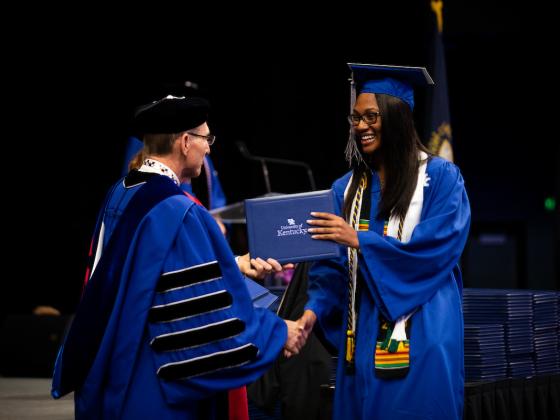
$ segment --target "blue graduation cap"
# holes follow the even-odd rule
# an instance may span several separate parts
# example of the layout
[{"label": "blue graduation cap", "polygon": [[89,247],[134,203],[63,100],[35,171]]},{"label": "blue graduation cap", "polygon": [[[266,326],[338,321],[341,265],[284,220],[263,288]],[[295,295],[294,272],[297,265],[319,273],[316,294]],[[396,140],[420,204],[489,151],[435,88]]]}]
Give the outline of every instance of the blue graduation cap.
[{"label": "blue graduation cap", "polygon": [[351,109],[353,108],[356,96],[356,89],[358,93],[374,93],[391,95],[399,98],[409,105],[412,111],[414,107],[414,99],[413,88],[435,84],[425,67],[416,67],[384,65],[369,64],[347,63],[352,72],[352,92]]}]

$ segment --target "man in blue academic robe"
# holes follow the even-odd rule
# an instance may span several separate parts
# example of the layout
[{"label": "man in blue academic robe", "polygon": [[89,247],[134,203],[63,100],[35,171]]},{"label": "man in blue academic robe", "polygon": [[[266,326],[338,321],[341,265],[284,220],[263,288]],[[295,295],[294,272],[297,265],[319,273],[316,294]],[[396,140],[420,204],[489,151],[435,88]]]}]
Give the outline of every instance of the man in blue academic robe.
[{"label": "man in blue academic robe", "polygon": [[132,171],[111,188],[99,217],[93,240],[92,269],[72,326],[58,357],[53,378],[52,394],[56,399],[75,390],[75,411],[77,419],[136,419],[140,418],[185,419],[226,417],[227,404],[220,404],[226,391],[252,382],[263,373],[276,358],[282,348],[298,353],[304,341],[300,329],[292,321],[283,321],[268,310],[253,308],[242,272],[254,276],[282,268],[275,260],[250,260],[245,256],[236,261],[216,222],[204,208],[180,189],[181,180],[199,176],[203,160],[214,140],[207,125],[208,103],[203,99],[167,97],[139,109],[136,118],[136,129],[143,133],[146,155],[143,166],[137,171]]}]

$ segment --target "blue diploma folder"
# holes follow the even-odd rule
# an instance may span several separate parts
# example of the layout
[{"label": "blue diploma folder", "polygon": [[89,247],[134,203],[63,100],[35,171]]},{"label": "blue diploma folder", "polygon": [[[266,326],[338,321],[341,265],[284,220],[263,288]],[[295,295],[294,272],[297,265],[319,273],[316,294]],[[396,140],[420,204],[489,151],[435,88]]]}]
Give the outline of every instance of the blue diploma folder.
[{"label": "blue diploma folder", "polygon": [[252,301],[254,307],[269,308],[279,297],[275,295],[266,288],[253,280],[245,277],[247,287],[249,291]]},{"label": "blue diploma folder", "polygon": [[334,213],[333,190],[321,190],[312,192],[264,197],[245,200],[245,207],[250,258],[260,257],[264,259],[271,257],[283,264],[339,257],[340,253],[340,246],[333,241],[312,239],[307,229],[311,227],[306,221],[314,218],[309,214],[313,211]]}]

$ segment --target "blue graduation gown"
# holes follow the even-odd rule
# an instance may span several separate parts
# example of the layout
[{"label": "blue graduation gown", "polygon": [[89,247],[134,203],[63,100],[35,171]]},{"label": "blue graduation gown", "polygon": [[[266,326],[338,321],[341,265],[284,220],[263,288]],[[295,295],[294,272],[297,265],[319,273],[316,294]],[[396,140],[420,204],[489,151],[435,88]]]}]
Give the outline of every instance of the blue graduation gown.
[{"label": "blue graduation gown", "polygon": [[[87,286],[75,319],[69,335],[58,357],[53,380],[53,396],[59,397],[75,388],[75,410],[77,419],[136,419],[140,418],[191,419],[213,414],[216,393],[244,385],[257,379],[276,358],[283,346],[287,335],[285,323],[268,310],[254,309],[245,282],[228,245],[211,215],[201,206],[195,204],[166,177],[154,174],[153,179],[172,192],[149,209],[130,232],[128,246],[112,246],[113,241],[125,236],[122,227],[124,220],[143,204],[139,191],[152,181],[127,186],[121,179],[112,189],[102,212],[95,237],[104,250]],[[115,297],[105,324],[100,326],[94,323],[103,317],[104,296],[88,292],[100,286],[100,278],[108,283],[115,280]],[[88,363],[84,379],[65,380],[73,374],[64,372],[65,363],[79,371]],[[91,347],[95,347],[91,361],[80,359],[82,353],[88,353]],[[100,329],[102,333],[98,344],[87,340]],[[121,258],[122,264],[112,262]]]},{"label": "blue graduation gown", "polygon": [[[364,280],[359,306],[355,360],[355,374],[347,374],[344,367],[345,341],[348,306],[348,281],[346,252],[337,260],[318,261],[310,271],[309,301],[306,307],[314,311],[326,336],[339,351],[333,418],[408,419],[412,418],[451,419],[462,419],[464,378],[463,355],[463,324],[461,306],[461,278],[457,264],[466,242],[470,221],[470,209],[461,174],[456,166],[439,158],[431,158],[426,169],[428,177],[420,219],[408,243],[401,243],[395,238],[383,236],[383,221],[374,219],[380,197],[380,186],[377,174],[372,175],[372,198],[369,232],[358,232],[360,247],[358,267]],[[410,333],[410,369],[406,377],[399,379],[380,379],[375,376],[374,367],[375,344],[378,332],[380,314],[392,321],[415,310]],[[340,215],[344,192],[350,178],[350,173],[333,183],[338,210]]]}]

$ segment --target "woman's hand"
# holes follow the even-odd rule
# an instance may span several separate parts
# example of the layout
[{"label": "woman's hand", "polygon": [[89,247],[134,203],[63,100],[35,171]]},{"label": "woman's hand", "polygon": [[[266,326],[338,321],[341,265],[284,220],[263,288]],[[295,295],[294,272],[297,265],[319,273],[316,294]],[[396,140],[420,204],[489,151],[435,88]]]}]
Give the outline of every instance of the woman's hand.
[{"label": "woman's hand", "polygon": [[307,220],[307,223],[317,227],[309,228],[308,232],[312,234],[312,239],[331,240],[343,245],[358,249],[359,248],[359,244],[357,232],[341,217],[334,214],[322,212],[312,212],[311,215],[319,219]]}]

